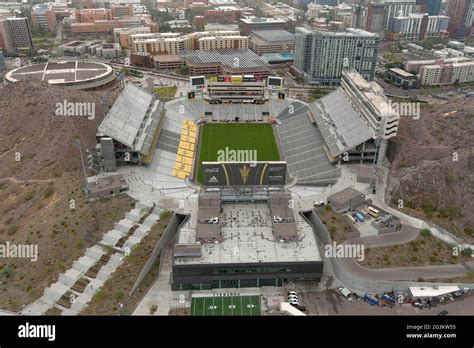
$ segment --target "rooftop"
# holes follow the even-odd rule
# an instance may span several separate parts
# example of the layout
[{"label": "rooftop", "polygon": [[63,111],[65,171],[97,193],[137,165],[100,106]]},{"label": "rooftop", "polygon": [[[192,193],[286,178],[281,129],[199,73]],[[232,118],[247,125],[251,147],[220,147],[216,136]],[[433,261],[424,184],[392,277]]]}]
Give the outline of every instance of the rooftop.
[{"label": "rooftop", "polygon": [[112,191],[115,189],[127,189],[128,185],[122,175],[110,175],[112,176],[100,177],[94,177],[90,181],[88,177],[88,185],[90,193],[95,194],[93,193],[98,193],[106,191]]},{"label": "rooftop", "polygon": [[259,17],[251,16],[252,17],[244,18],[239,19],[244,23],[249,24],[268,23],[279,23],[284,24],[288,21],[287,20],[280,18],[263,17]]},{"label": "rooftop", "polygon": [[363,193],[351,187],[348,187],[330,196],[328,196],[328,201],[332,201],[337,203],[335,204],[343,204],[343,203],[351,200],[358,197],[363,196]]},{"label": "rooftop", "polygon": [[[220,227],[223,239],[220,243],[202,245],[202,257],[175,257],[174,264],[210,264],[233,263],[269,262],[287,262],[320,261],[321,259],[317,246],[315,237],[311,226],[299,215],[295,216],[298,236],[297,241],[287,242],[276,241],[272,231],[272,220],[268,202],[263,203],[222,203],[221,223]],[[184,226],[180,229],[177,244],[195,244],[197,216],[195,210]]]},{"label": "rooftop", "polygon": [[398,68],[391,68],[390,71],[394,72],[402,76],[407,77],[414,77],[416,76],[412,74],[405,71],[405,70]]},{"label": "rooftop", "polygon": [[[230,69],[246,69],[261,68],[268,70],[267,66],[263,60],[261,60],[259,56],[249,49],[225,49],[223,50],[201,51],[187,50],[179,52],[179,55],[188,62],[196,64],[221,64]],[[239,64],[238,68],[235,67],[236,58],[238,60]]]},{"label": "rooftop", "polygon": [[253,31],[252,35],[254,35],[263,39],[270,42],[281,41],[293,41],[294,39],[294,34],[284,30],[256,30],[258,31]]}]

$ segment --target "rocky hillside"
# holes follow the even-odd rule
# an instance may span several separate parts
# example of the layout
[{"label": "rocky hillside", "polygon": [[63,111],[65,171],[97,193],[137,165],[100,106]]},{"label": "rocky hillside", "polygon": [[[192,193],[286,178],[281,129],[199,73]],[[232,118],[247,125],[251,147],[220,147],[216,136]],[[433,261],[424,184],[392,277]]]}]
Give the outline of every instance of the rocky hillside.
[{"label": "rocky hillside", "polygon": [[[104,92],[89,92],[68,90],[60,87],[54,87],[39,81],[29,81],[8,85],[0,90],[0,178],[14,176],[17,180],[40,179],[47,179],[58,176],[80,165],[80,154],[74,146],[74,139],[79,138],[83,145],[83,151],[87,147],[94,145],[97,127],[105,115],[99,99]],[[72,103],[89,103],[90,110],[94,107],[95,115],[94,119],[90,119],[86,116],[73,115],[69,116],[56,116],[57,103],[65,102]]]},{"label": "rocky hillside", "polygon": [[420,214],[424,217],[432,220],[465,238],[474,239],[474,201],[474,97],[449,102],[443,105],[425,105],[421,110],[421,117],[417,120],[407,117],[402,117],[400,123],[399,136],[389,143],[389,157],[392,163],[386,199],[393,204],[397,203],[399,199],[403,199],[405,207],[415,214]]}]

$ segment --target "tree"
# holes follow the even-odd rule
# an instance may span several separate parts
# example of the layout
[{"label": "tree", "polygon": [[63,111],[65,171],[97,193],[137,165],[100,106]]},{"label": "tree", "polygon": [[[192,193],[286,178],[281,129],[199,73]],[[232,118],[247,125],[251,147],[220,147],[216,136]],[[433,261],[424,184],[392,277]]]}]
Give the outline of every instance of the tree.
[{"label": "tree", "polygon": [[163,23],[165,24],[160,25],[160,32],[170,32],[171,30],[171,28],[169,24],[167,23]]}]

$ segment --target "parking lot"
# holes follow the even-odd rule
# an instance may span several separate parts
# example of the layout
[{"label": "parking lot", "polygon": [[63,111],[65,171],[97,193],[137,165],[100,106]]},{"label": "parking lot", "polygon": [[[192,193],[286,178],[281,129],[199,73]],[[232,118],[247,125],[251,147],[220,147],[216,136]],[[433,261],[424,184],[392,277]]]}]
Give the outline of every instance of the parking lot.
[{"label": "parking lot", "polygon": [[423,309],[417,308],[410,304],[397,305],[393,308],[387,307],[372,306],[362,300],[356,300],[350,302],[340,294],[337,289],[334,289],[321,292],[297,292],[300,298],[300,302],[305,305],[307,311],[306,315],[435,315],[444,310],[448,311],[448,315],[474,315],[474,297],[472,293],[451,301],[440,304],[433,305],[431,309]]}]

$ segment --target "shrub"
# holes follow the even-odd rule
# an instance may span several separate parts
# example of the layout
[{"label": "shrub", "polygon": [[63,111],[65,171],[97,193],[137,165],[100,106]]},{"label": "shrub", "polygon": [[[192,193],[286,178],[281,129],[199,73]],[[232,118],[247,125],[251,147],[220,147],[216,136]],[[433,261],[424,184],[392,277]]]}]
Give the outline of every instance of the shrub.
[{"label": "shrub", "polygon": [[154,314],[157,310],[158,308],[156,304],[154,304],[150,306],[149,312],[150,314]]},{"label": "shrub", "polygon": [[18,228],[19,227],[15,224],[11,225],[7,228],[7,233],[11,235],[17,232]]},{"label": "shrub", "polygon": [[427,238],[431,237],[431,231],[429,229],[425,228],[420,231],[421,236]]},{"label": "shrub", "polygon": [[24,198],[27,201],[31,200],[33,197],[33,192],[29,191],[25,193]]},{"label": "shrub", "polygon": [[465,248],[464,250],[463,248],[461,252],[463,256],[471,257],[473,253],[473,250],[470,248]]},{"label": "shrub", "polygon": [[171,217],[173,213],[170,211],[164,211],[160,213],[160,220],[162,220],[167,219]]}]

